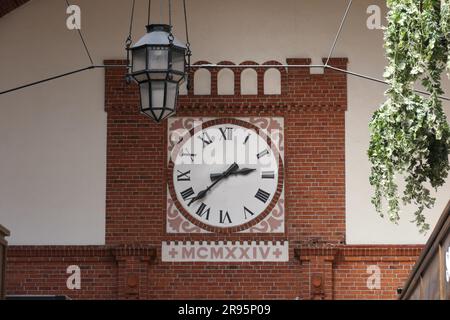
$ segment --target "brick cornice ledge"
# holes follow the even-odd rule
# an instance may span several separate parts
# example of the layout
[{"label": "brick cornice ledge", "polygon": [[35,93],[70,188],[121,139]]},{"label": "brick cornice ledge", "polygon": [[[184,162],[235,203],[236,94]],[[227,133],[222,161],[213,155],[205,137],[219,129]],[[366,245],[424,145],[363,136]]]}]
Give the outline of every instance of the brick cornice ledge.
[{"label": "brick cornice ledge", "polygon": [[156,257],[156,249],[154,246],[142,245],[122,245],[118,246],[9,246],[7,252],[8,258],[38,258],[43,257],[64,258],[69,257],[74,258],[81,257],[79,258],[94,257],[106,257],[115,258],[135,256],[150,260]]},{"label": "brick cornice ledge", "polygon": [[212,97],[210,102],[205,103],[193,101],[189,102],[185,99],[181,99],[178,109],[179,113],[182,114],[186,112],[186,114],[191,114],[192,112],[200,114],[208,114],[212,112],[222,114],[253,114],[257,112],[266,112],[270,113],[295,111],[306,112],[344,112],[347,108],[340,104],[331,103],[327,104],[313,104],[293,102],[280,102],[280,99],[271,102],[270,99],[265,99],[267,102],[259,103],[261,102],[223,102],[223,99],[216,103]]},{"label": "brick cornice ledge", "polygon": [[156,248],[152,246],[142,245],[123,245],[115,247],[111,250],[116,260],[120,260],[125,259],[129,257],[139,257],[143,260],[149,261],[154,259],[156,256]]},{"label": "brick cornice ledge", "polygon": [[296,247],[298,248],[294,248],[294,257],[301,262],[311,260],[312,257],[320,257],[324,259],[325,260],[334,261],[338,253],[338,249],[334,247]]},{"label": "brick cornice ledge", "polygon": [[[293,102],[280,102],[280,99],[272,102],[268,99],[260,99],[266,101],[262,103],[258,102],[224,102],[223,98],[217,98],[211,97],[209,102],[201,102],[183,97],[177,106],[178,115],[192,115],[193,113],[200,116],[214,113],[222,115],[234,114],[245,115],[250,115],[263,112],[272,113],[283,112],[345,112],[347,108],[343,105],[334,103],[324,104],[313,104]],[[118,112],[122,114],[140,114],[137,106],[138,102],[134,103],[130,103],[112,104],[107,106],[108,112]],[[216,100],[221,102],[215,102]]]},{"label": "brick cornice ledge", "polygon": [[391,258],[414,258],[418,257],[423,249],[424,245],[388,245],[384,246],[380,245],[373,245],[361,246],[363,245],[353,246],[337,245],[335,246],[329,245],[327,246],[312,247],[310,246],[301,246],[294,248],[294,257],[300,261],[308,260],[312,257],[326,257],[335,259],[336,258],[352,258],[356,257],[367,258],[380,258],[384,257]]}]

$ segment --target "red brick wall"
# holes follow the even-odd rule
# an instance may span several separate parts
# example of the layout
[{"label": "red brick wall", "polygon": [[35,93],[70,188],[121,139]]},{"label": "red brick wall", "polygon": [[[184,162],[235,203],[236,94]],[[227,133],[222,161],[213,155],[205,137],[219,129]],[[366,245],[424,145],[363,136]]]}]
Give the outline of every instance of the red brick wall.
[{"label": "red brick wall", "polygon": [[[402,286],[421,250],[422,246],[344,246],[313,247],[305,245],[294,246],[293,255],[288,263],[243,263],[239,264],[175,263],[161,263],[159,253],[154,252],[152,248],[136,246],[76,247],[12,247],[9,251],[7,275],[7,295],[66,295],[74,299],[264,299],[309,299],[313,298],[336,299],[396,299],[396,289]],[[78,265],[81,269],[81,290],[68,290],[66,286],[68,275],[66,271],[69,265]],[[369,275],[366,269],[371,265],[380,266],[381,276],[381,290],[369,290],[366,285]],[[323,287],[316,292],[312,284],[313,277],[317,275],[323,278]]]},{"label": "red brick wall", "polygon": [[[328,299],[393,299],[397,298],[397,289],[402,287],[406,279],[410,273],[423,247],[424,246],[353,246],[344,245],[340,246],[324,248],[300,248],[295,250],[296,256],[306,268],[313,268],[312,273],[322,273],[324,277],[325,289],[325,297]],[[378,266],[380,273],[380,289],[369,289],[367,285],[367,280],[373,273],[369,271],[369,266]]]},{"label": "red brick wall", "polygon": [[[379,257],[367,260],[366,257],[358,257],[349,261],[345,261],[335,266],[334,273],[334,287],[333,289],[334,299],[391,299],[396,297],[395,293],[398,288],[402,288],[406,279],[410,273],[418,256],[397,257],[400,259],[389,259],[386,261],[379,261]],[[375,265],[379,267],[381,272],[381,289],[377,289],[369,290],[366,285],[368,277],[371,276],[367,272],[369,265]]]},{"label": "red brick wall", "polygon": [[[302,241],[312,237],[324,242],[341,243],[345,242],[345,113],[347,101],[346,75],[329,70],[322,75],[311,75],[308,68],[296,68],[282,71],[282,95],[270,96],[217,96],[217,69],[212,69],[212,96],[194,96],[192,87],[189,96],[181,96],[178,116],[283,116],[285,120],[286,153],[285,157],[287,230],[286,235],[278,237],[257,236],[264,240],[280,240],[288,237],[290,241]],[[204,236],[173,238],[164,234],[165,226],[166,173],[162,169],[166,167],[166,126],[155,124],[139,114],[136,107],[139,103],[137,88],[124,82],[124,70],[120,68],[111,68],[106,70],[106,109],[108,113],[107,184],[107,211],[106,244],[117,244],[146,242],[157,246],[161,241],[180,240],[203,240]],[[341,68],[346,68],[347,59],[334,59],[330,62]],[[310,59],[288,59],[291,64],[310,64]],[[226,238],[218,235],[217,240],[253,240],[241,236]],[[258,88],[263,88],[263,69],[258,69]],[[241,69],[236,69],[235,79],[240,79]],[[124,63],[121,61],[106,61],[107,64]],[[257,64],[252,61],[245,64]]]},{"label": "red brick wall", "polygon": [[[112,254],[102,248],[92,247],[11,247],[8,252],[7,279],[7,295],[66,295],[75,299],[111,299],[118,296],[117,277],[118,269]],[[78,265],[81,270],[81,290],[68,290],[66,283],[68,277],[67,268],[71,265]]]},{"label": "red brick wall", "polygon": [[22,5],[28,2],[30,0],[4,0],[0,1],[0,18],[12,11],[16,9]]},{"label": "red brick wall", "polygon": [[[166,189],[166,124],[158,125],[138,113],[138,91],[136,85],[127,85],[124,80],[125,69],[120,67],[106,68],[105,105],[108,116],[106,203],[106,247],[84,248],[63,247],[59,248],[14,247],[10,250],[8,272],[8,294],[66,294],[75,298],[206,299],[225,299],[396,298],[396,287],[401,286],[420,251],[419,247],[364,247],[356,248],[345,246],[345,114],[347,103],[347,84],[345,74],[326,69],[324,74],[310,74],[309,68],[280,68],[282,83],[282,95],[217,96],[217,68],[211,70],[212,95],[194,97],[192,87],[188,95],[180,98],[178,116],[281,116],[285,118],[285,191],[286,231],[284,235],[169,235],[165,233]],[[161,263],[161,242],[187,240],[289,241],[291,249],[289,263]],[[74,292],[65,289],[66,266],[79,263],[82,270],[82,290]],[[382,290],[367,290],[367,267],[371,264],[379,264],[382,271]],[[264,69],[258,69],[258,92],[263,93]],[[347,59],[331,59],[329,64],[346,69]],[[235,92],[239,92],[240,74],[243,69],[235,69]],[[310,59],[287,59],[289,64],[310,64]],[[123,61],[105,61],[106,64],[123,64]],[[46,259],[45,252],[50,251],[55,254]],[[242,64],[256,64],[248,60]],[[88,256],[95,251],[100,255]]]}]

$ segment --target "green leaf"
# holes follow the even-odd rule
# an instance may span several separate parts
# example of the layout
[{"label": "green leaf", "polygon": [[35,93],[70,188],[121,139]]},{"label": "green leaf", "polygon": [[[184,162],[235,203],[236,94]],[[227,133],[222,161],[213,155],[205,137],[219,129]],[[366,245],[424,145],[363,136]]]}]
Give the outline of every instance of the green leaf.
[{"label": "green leaf", "polygon": [[[375,113],[369,126],[371,133],[371,140],[367,154],[372,165],[369,181],[374,188],[372,203],[380,215],[387,215],[393,223],[398,223],[400,218],[399,194],[396,175],[403,175],[406,185],[401,199],[404,204],[414,204],[416,208],[414,222],[422,233],[430,228],[426,221],[424,211],[433,207],[435,200],[430,194],[427,185],[437,188],[444,184],[449,172],[450,128],[438,96],[444,92],[441,88],[441,76],[445,69],[450,70],[450,3],[445,0],[441,8],[438,0],[388,0],[388,24],[384,31],[385,46],[388,65],[383,76],[390,85],[385,94],[387,99]],[[421,84],[430,95],[426,96],[419,95],[413,90],[417,83]],[[386,212],[383,208],[384,202],[387,206]]]}]

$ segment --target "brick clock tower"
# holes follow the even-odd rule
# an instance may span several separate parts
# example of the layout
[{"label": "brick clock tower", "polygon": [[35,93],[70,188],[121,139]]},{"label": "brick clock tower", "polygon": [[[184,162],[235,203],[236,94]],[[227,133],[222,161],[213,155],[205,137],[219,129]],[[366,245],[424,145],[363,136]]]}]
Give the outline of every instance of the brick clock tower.
[{"label": "brick clock tower", "polygon": [[[347,79],[345,74],[328,69],[322,74],[311,74],[309,68],[285,68],[277,61],[267,61],[266,65],[279,65],[281,92],[277,94],[264,94],[265,68],[257,68],[257,94],[241,95],[241,74],[256,62],[248,61],[233,69],[235,95],[219,95],[219,72],[232,62],[218,63],[223,67],[208,69],[211,79],[209,96],[194,94],[195,82],[187,94],[180,96],[177,115],[162,124],[156,124],[138,112],[139,98],[138,88],[125,82],[125,68],[112,66],[124,61],[104,61],[109,66],[105,74],[105,109],[108,114],[106,204],[106,246],[84,247],[11,247],[8,254],[7,294],[64,294],[74,298],[164,299],[358,299],[396,298],[396,288],[402,286],[421,248],[410,246],[348,246],[345,241],[345,116],[347,105]],[[81,271],[81,288],[72,291],[66,287],[68,265],[78,265]],[[347,58],[330,59],[330,65],[343,69],[347,68]],[[310,65],[310,59],[287,59],[287,65]],[[191,71],[193,80],[198,68],[194,65]],[[233,157],[228,157],[231,146]],[[33,283],[26,278],[32,275]]]}]

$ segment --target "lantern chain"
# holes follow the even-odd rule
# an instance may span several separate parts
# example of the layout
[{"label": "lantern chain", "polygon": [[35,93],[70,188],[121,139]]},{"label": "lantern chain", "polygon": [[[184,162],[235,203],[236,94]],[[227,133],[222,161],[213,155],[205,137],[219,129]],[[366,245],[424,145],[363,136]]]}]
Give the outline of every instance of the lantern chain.
[{"label": "lantern chain", "polygon": [[169,22],[170,30],[168,38],[170,43],[170,45],[172,45],[174,40],[174,36],[172,32],[173,27],[172,24],[172,1],[170,0],[168,0],[169,10]]},{"label": "lantern chain", "polygon": [[131,16],[130,20],[129,33],[125,43],[127,54],[127,73],[126,80],[127,84],[131,84],[131,77],[127,75],[130,73],[130,49],[132,42],[132,35],[134,19],[135,5],[135,0],[132,1]]},{"label": "lantern chain", "polygon": [[147,25],[150,25],[151,15],[151,7],[152,1],[150,0],[148,2],[148,14]]},{"label": "lantern chain", "polygon": [[170,0],[168,0],[169,11],[168,15],[169,13],[169,25],[172,26],[172,1]]},{"label": "lantern chain", "polygon": [[188,24],[187,9],[186,4],[186,0],[183,0],[183,6],[185,22],[186,39],[187,55],[187,90],[191,89],[190,88],[191,81],[190,80],[190,74],[191,60],[192,52],[190,48],[189,33]]}]

